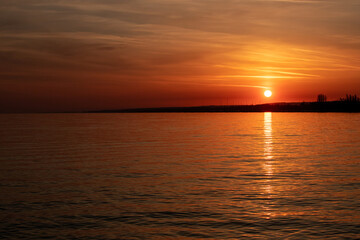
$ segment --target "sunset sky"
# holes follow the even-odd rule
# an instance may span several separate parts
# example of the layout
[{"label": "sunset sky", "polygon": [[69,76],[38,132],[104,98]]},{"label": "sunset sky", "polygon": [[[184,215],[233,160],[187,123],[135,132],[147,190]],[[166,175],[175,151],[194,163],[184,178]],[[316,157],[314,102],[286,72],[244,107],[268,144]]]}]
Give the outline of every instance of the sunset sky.
[{"label": "sunset sky", "polygon": [[[181,106],[223,104],[231,103],[242,104],[288,101],[313,101],[320,92],[326,94],[329,100],[335,100],[347,94],[360,94],[360,0],[139,0],[12,0],[0,2],[0,112],[77,111],[142,107]],[[263,93],[267,89],[272,90],[273,96],[266,100]]]}]

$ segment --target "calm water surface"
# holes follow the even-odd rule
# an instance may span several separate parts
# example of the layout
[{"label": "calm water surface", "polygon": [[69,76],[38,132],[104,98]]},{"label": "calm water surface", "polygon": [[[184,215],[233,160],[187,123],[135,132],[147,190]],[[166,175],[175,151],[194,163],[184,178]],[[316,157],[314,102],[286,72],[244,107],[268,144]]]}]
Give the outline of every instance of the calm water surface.
[{"label": "calm water surface", "polygon": [[158,113],[154,114],[49,114],[27,115],[0,115],[0,238],[18,239],[204,239],[360,239],[360,114],[321,113]]}]

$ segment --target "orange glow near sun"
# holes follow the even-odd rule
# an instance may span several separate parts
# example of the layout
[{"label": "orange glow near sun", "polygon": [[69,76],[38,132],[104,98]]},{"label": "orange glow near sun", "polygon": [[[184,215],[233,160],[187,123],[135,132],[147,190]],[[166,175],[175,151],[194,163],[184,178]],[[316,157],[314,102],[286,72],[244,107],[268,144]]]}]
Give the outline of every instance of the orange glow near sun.
[{"label": "orange glow near sun", "polygon": [[271,97],[272,96],[272,92],[270,90],[266,90],[264,93],[265,97]]}]

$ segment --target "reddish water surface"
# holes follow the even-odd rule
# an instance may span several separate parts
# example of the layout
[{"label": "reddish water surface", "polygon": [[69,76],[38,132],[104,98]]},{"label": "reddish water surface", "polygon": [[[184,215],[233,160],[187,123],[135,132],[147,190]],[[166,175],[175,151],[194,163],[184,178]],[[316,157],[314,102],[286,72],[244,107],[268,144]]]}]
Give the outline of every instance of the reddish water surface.
[{"label": "reddish water surface", "polygon": [[36,239],[43,238],[76,239],[301,239],[358,239],[360,230],[360,114],[328,113],[147,113],[143,114],[72,114],[0,115],[0,190],[2,194],[0,201],[0,236],[11,239]]}]

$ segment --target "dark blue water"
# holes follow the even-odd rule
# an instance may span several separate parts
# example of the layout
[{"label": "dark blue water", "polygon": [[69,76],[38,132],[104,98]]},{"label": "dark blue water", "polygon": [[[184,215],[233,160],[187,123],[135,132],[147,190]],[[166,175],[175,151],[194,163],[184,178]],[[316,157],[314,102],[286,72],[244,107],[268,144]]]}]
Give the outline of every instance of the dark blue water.
[{"label": "dark blue water", "polygon": [[359,239],[360,233],[360,114],[324,113],[180,113],[158,114],[49,114],[27,115],[0,115],[0,217],[0,238],[11,239],[246,239]]}]

